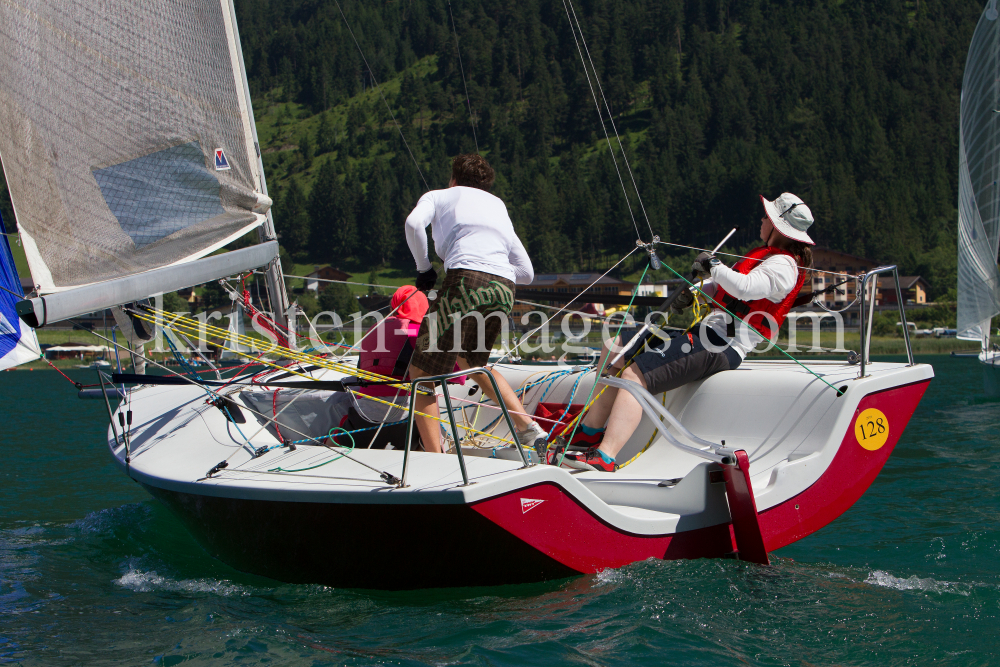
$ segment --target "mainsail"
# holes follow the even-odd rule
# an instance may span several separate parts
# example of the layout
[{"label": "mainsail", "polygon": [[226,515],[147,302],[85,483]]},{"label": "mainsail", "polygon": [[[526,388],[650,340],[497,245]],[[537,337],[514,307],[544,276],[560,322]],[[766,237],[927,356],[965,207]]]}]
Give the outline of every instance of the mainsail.
[{"label": "mainsail", "polygon": [[[32,329],[21,323],[15,311],[15,303],[19,300],[17,295],[23,295],[18,275],[6,235],[0,234],[0,371],[41,357],[37,336]],[[0,221],[0,232],[3,232],[3,225]]]},{"label": "mainsail", "polygon": [[960,339],[981,340],[988,334],[991,318],[1000,313],[1000,272],[997,265],[998,246],[1000,242],[1000,89],[1000,24],[997,20],[996,0],[991,0],[977,26],[968,52],[961,97],[960,132],[958,263],[958,317],[957,326]]},{"label": "mainsail", "polygon": [[199,259],[263,223],[270,200],[266,197],[242,69],[241,57],[229,0],[102,0],[98,2],[62,2],[50,0],[1,0],[0,5],[0,154],[36,291],[45,295]]}]

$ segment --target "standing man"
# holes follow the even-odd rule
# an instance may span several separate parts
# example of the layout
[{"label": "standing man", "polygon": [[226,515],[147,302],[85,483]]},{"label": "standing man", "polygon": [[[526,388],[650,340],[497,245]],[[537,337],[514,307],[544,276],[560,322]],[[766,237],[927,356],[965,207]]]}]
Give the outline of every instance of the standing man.
[{"label": "standing man", "polygon": [[[451,373],[457,363],[460,368],[485,367],[490,353],[512,308],[515,284],[530,284],[534,276],[532,265],[523,245],[516,235],[503,201],[489,193],[495,178],[494,169],[479,154],[465,154],[454,157],[448,189],[425,192],[407,219],[405,225],[407,242],[417,266],[416,288],[426,292],[434,287],[438,277],[429,260],[426,227],[431,226],[438,256],[444,259],[445,279],[420,327],[409,371],[410,379]],[[538,438],[545,436],[545,431],[527,415],[521,402],[510,386],[498,372],[490,371],[518,429],[517,436],[522,444],[531,445]],[[440,433],[436,421],[416,415],[416,423],[426,451],[441,452]],[[419,393],[414,400],[417,412],[436,416],[439,412],[435,396]],[[479,373],[470,375],[487,397],[497,403],[490,381]]]}]

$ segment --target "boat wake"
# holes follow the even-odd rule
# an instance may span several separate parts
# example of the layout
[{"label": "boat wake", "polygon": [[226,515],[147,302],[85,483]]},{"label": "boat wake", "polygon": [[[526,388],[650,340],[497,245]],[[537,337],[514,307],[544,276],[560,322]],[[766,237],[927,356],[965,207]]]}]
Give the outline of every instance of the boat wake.
[{"label": "boat wake", "polygon": [[954,582],[938,581],[932,578],[921,578],[914,575],[904,579],[880,570],[870,572],[864,583],[901,590],[918,590],[935,593],[950,593],[965,596],[969,596],[971,592],[971,586],[967,584]]},{"label": "boat wake", "polygon": [[158,592],[202,593],[228,597],[254,595],[256,591],[249,587],[235,584],[227,580],[205,579],[176,579],[158,574],[155,570],[143,570],[133,564],[129,564],[128,569],[124,575],[114,581],[115,584],[138,593]]},{"label": "boat wake", "polygon": [[142,524],[146,520],[150,518],[152,512],[149,502],[143,503],[132,503],[91,512],[81,519],[70,523],[67,528],[87,534],[102,534],[112,532],[123,527],[130,527]]}]

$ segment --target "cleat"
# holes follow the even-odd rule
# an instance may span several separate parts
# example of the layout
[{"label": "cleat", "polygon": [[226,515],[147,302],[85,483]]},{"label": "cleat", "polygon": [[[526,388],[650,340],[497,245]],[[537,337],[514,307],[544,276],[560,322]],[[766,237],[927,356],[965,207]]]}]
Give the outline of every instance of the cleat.
[{"label": "cleat", "polygon": [[548,465],[558,465],[558,459],[565,447],[565,443],[559,437],[558,442],[549,446],[545,453],[544,462]]},{"label": "cleat", "polygon": [[546,438],[544,436],[534,440],[536,441],[532,445],[540,460],[545,460],[549,444]]}]

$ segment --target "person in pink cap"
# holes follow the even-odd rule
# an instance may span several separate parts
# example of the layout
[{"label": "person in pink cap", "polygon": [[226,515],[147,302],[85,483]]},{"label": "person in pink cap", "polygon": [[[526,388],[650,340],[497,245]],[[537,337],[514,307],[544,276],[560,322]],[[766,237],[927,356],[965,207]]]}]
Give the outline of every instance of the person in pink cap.
[{"label": "person in pink cap", "polygon": [[[411,285],[405,285],[395,290],[390,303],[393,314],[386,318],[362,340],[358,364],[359,370],[403,380],[406,375],[413,352],[413,346],[422,320],[429,307],[426,295]],[[397,394],[397,389],[387,386],[372,386],[363,388],[358,392],[370,396],[390,396]]]},{"label": "person in pink cap", "polygon": [[[760,238],[764,243],[730,269],[711,253],[701,252],[691,269],[703,281],[699,289],[709,298],[712,310],[700,323],[697,330],[685,332],[673,331],[665,338],[652,337],[622,373],[622,378],[635,382],[653,394],[658,394],[739,366],[747,354],[766,338],[774,341],[806,278],[806,269],[812,266],[812,240],[806,231],[814,222],[811,211],[798,196],[785,192],[772,202],[761,196],[765,214],[761,219]],[[594,404],[580,425],[571,443],[549,449],[547,462],[573,468],[612,472],[617,469],[616,456],[632,435],[642,416],[642,408],[629,392],[608,387]],[[693,303],[694,294],[688,289],[674,303],[672,309],[679,312]],[[604,351],[619,350],[630,341],[632,333],[615,340]],[[607,372],[616,375],[623,361]]]},{"label": "person in pink cap", "polygon": [[[361,342],[358,364],[360,370],[403,381],[408,379],[407,374],[419,328],[429,306],[427,296],[413,286],[407,284],[397,289],[390,302],[392,314],[380,322]],[[406,392],[387,385],[373,385],[356,390],[357,400],[350,404],[339,424],[341,428],[354,433],[352,442],[358,447],[384,448],[390,445],[399,448],[405,442],[406,424],[383,425],[405,417],[398,409],[387,409],[387,405],[406,401]],[[448,382],[464,385],[466,377],[462,376]],[[348,442],[342,434],[335,439],[343,445]],[[375,401],[364,400],[366,396],[375,397]],[[376,432],[369,427],[380,425]],[[416,436],[413,445],[418,446]]]}]

